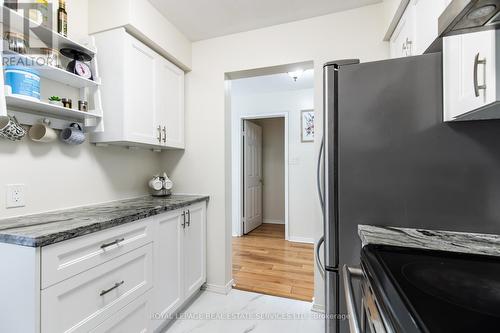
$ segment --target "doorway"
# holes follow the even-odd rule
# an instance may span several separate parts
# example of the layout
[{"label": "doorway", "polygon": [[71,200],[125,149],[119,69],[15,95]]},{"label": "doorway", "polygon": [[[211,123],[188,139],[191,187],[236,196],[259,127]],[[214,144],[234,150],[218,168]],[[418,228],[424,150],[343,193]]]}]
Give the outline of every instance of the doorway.
[{"label": "doorway", "polygon": [[[233,236],[232,247],[233,288],[248,291],[301,300],[311,302],[314,294],[314,265],[313,232],[310,216],[317,203],[316,198],[310,195],[315,190],[315,157],[314,144],[303,136],[304,115],[314,113],[314,72],[310,63],[287,67],[286,72],[273,72],[277,69],[259,70],[251,75],[247,72],[231,74],[227,82],[228,92],[226,96],[231,115],[232,215]],[[304,71],[297,74],[287,70],[307,65]]]}]

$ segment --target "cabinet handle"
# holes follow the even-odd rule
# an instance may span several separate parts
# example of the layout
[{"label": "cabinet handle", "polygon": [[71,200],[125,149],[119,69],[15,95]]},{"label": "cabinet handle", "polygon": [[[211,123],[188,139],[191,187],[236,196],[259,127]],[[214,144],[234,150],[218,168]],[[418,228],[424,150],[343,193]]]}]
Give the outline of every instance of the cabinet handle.
[{"label": "cabinet handle", "polygon": [[166,126],[164,126],[163,129],[163,142],[166,143],[167,132],[166,131]]},{"label": "cabinet handle", "polygon": [[481,65],[486,65],[486,59],[482,59],[482,60],[479,59],[480,53],[476,53],[478,54],[475,56],[474,65],[474,89],[475,95],[476,97],[480,97],[480,90],[486,90],[486,77],[484,78],[484,82],[485,81],[483,85],[479,85],[478,80],[478,66]]},{"label": "cabinet handle", "polygon": [[159,134],[158,138],[157,138],[160,143],[161,143],[162,137],[162,131],[161,126],[158,126],[157,131],[158,129],[158,134]]},{"label": "cabinet handle", "polygon": [[106,290],[102,290],[100,293],[100,295],[101,297],[116,289],[125,283],[124,282],[123,280],[120,282],[116,282],[114,286]]},{"label": "cabinet handle", "polygon": [[186,227],[186,211],[183,211],[182,215],[183,217],[183,223],[181,224],[184,230]]},{"label": "cabinet handle", "polygon": [[190,210],[187,211],[187,216],[188,218],[187,223],[186,223],[188,227],[189,227],[191,223],[191,219]]},{"label": "cabinet handle", "polygon": [[106,249],[106,248],[111,246],[114,245],[118,245],[119,243],[124,241],[126,239],[122,238],[120,239],[118,239],[112,242],[103,244],[101,245],[101,249]]}]

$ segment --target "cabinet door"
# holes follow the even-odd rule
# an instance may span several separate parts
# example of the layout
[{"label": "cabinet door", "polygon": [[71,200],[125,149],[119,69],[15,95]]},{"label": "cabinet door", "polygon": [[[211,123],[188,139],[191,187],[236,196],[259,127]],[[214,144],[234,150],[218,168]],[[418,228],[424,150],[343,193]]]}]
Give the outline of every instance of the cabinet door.
[{"label": "cabinet door", "polygon": [[409,5],[404,13],[401,18],[391,38],[390,42],[390,46],[391,58],[405,57],[414,55],[415,43],[415,30],[414,13],[413,6]]},{"label": "cabinet door", "polygon": [[[444,86],[444,115],[445,121],[450,121],[459,116],[496,101],[496,83],[495,79],[496,71],[496,55],[495,48],[497,36],[500,36],[500,32],[493,30],[456,36],[446,37],[443,42]],[[487,89],[479,89],[477,96],[475,87],[476,83],[480,86],[485,85]],[[476,64],[476,56],[481,61],[485,61],[485,63]]]},{"label": "cabinet door", "polygon": [[182,289],[182,264],[184,260],[182,252],[182,239],[184,231],[181,218],[181,211],[175,211],[158,216],[158,220],[155,222],[154,249],[154,263],[153,273],[154,277],[153,310],[155,317],[152,323],[153,330],[162,324],[167,318],[167,316],[173,314],[178,308],[183,300]]},{"label": "cabinet door", "polygon": [[438,37],[438,21],[439,17],[443,12],[447,6],[448,0],[413,0],[410,6],[413,6],[415,17],[415,55],[423,54],[432,43]]},{"label": "cabinet door", "polygon": [[201,204],[190,206],[188,210],[188,223],[184,231],[184,238],[183,242],[184,254],[184,281],[185,297],[188,297],[194,294],[202,285],[206,279],[206,225],[206,203],[201,203]]},{"label": "cabinet door", "polygon": [[136,299],[119,311],[119,312],[97,327],[90,331],[90,333],[121,333],[125,332],[134,333],[140,333],[153,332],[150,328],[151,318],[150,300],[151,296],[151,292],[147,292]]},{"label": "cabinet door", "polygon": [[130,141],[147,144],[160,144],[158,139],[159,135],[158,129],[159,123],[156,118],[155,107],[155,99],[156,93],[155,82],[156,74],[155,74],[157,54],[148,47],[131,36],[128,36],[127,57],[126,68],[122,69],[126,72],[126,96],[125,96],[127,103],[125,104],[126,110],[125,122],[127,130],[127,135]]},{"label": "cabinet door", "polygon": [[156,100],[156,108],[157,116],[160,121],[165,139],[162,139],[162,144],[174,148],[184,148],[184,72],[179,68],[164,58],[160,57],[157,62],[157,86],[158,92]]}]

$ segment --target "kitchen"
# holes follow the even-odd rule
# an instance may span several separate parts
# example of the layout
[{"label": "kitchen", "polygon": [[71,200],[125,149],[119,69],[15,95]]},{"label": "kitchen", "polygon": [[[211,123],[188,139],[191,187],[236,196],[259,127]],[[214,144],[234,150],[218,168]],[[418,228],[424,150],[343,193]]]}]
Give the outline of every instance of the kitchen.
[{"label": "kitchen", "polygon": [[[68,38],[61,38],[54,23],[54,34],[46,28],[41,35],[55,36],[58,44],[96,55],[89,62],[92,80],[58,69],[41,70],[41,101],[23,98],[7,91],[0,104],[1,115],[14,115],[22,125],[81,132],[75,122],[87,133],[86,142],[75,146],[49,136],[50,142],[35,142],[28,132],[20,142],[1,140],[2,168],[1,184],[10,195],[0,196],[2,235],[2,276],[2,298],[17,301],[1,302],[1,332],[116,331],[155,331],[164,322],[145,320],[141,313],[178,313],[204,284],[204,295],[231,295],[231,184],[230,123],[225,78],[230,73],[311,61],[315,62],[316,148],[320,152],[323,118],[323,65],[338,59],[361,59],[361,67],[368,71],[382,70],[384,81],[376,83],[382,100],[389,98],[383,85],[396,86],[406,97],[404,107],[414,111],[405,118],[400,114],[393,120],[403,127],[382,131],[415,148],[415,156],[402,165],[401,173],[392,178],[387,197],[375,186],[377,196],[362,191],[364,203],[374,199],[371,213],[379,213],[376,220],[360,214],[355,225],[378,225],[497,234],[495,202],[497,192],[495,121],[447,122],[456,118],[493,117],[495,108],[487,108],[480,114],[469,112],[497,101],[494,77],[494,67],[495,51],[495,38],[464,35],[444,43],[444,76],[439,71],[440,53],[424,56],[425,66],[411,56],[395,63],[402,68],[390,80],[387,67],[363,67],[368,62],[422,54],[438,37],[438,19],[447,4],[434,8],[431,1],[360,1],[350,7],[340,2],[303,2],[302,7],[288,9],[297,16],[283,17],[282,9],[240,3],[240,17],[223,6],[206,8],[198,1],[172,5],[169,1],[102,1],[66,0]],[[413,201],[397,193],[398,185],[407,191],[423,177],[407,178],[414,162],[424,170],[429,159],[452,168],[436,177],[426,196],[415,196]],[[134,201],[149,194],[149,183],[171,185],[163,175],[164,170],[173,182],[174,198]],[[325,306],[324,282],[317,268],[313,308],[321,313]],[[228,29],[251,12],[275,14],[276,19],[263,22],[250,18],[243,28]],[[319,202],[311,212],[317,241],[323,234],[322,213]],[[136,290],[125,279],[105,273],[120,267],[135,274]],[[107,305],[73,311],[62,295],[82,306],[103,298]],[[359,267],[361,240],[350,230],[348,238],[359,246],[354,260],[338,263]],[[403,135],[405,129],[430,134],[428,141],[413,141]],[[53,96],[73,100],[72,110],[47,102]],[[360,127],[376,145],[381,129]],[[392,162],[395,158],[390,152],[403,152],[402,162],[406,157],[403,144],[385,149]],[[77,287],[89,279],[96,282],[92,295]],[[457,140],[454,149],[425,154],[430,145],[442,150],[453,140]],[[357,64],[345,66],[344,86],[355,83],[348,75]],[[423,88],[411,75],[416,69],[429,83]],[[447,66],[460,66],[459,54],[468,55],[462,70],[447,70]],[[420,117],[417,111],[429,102],[434,113]],[[429,221],[433,213],[443,223],[413,222],[417,216]],[[239,322],[235,332],[253,327],[253,320]],[[177,269],[166,270],[154,260],[175,263]],[[385,216],[374,208],[378,202],[395,216]],[[407,85],[426,90],[425,101]],[[366,103],[376,92],[360,87],[358,93],[366,92]],[[339,287],[337,304],[345,305],[343,289]],[[78,101],[88,101],[88,111],[78,110]],[[123,320],[138,330],[114,326]],[[23,207],[6,209],[8,199]],[[24,22],[24,18],[9,12],[14,22]],[[110,86],[105,80],[111,76],[120,84]],[[453,194],[444,205],[439,194]],[[57,3],[53,4],[53,22],[57,22]],[[484,102],[477,106],[475,86]],[[98,295],[125,280],[123,284],[102,296]],[[430,131],[435,125],[446,129],[444,133]],[[61,314],[68,319],[60,322],[50,319]],[[497,244],[495,236],[483,236],[490,243]],[[436,139],[445,135],[445,141],[438,147]],[[418,208],[430,209],[413,217]],[[342,320],[342,331],[347,331],[347,320]],[[453,93],[466,86],[463,96]],[[63,217],[50,215],[64,209]],[[368,170],[360,170],[363,177],[370,177]],[[169,280],[169,287],[155,279]],[[462,5],[476,1],[452,1]],[[439,93],[444,79],[444,97]],[[456,218],[456,225],[444,222]],[[372,148],[361,145],[352,150]],[[336,311],[327,302],[327,311]],[[359,158],[344,150],[349,158]],[[426,189],[423,183],[416,194]],[[390,239],[384,236],[365,239]]]}]

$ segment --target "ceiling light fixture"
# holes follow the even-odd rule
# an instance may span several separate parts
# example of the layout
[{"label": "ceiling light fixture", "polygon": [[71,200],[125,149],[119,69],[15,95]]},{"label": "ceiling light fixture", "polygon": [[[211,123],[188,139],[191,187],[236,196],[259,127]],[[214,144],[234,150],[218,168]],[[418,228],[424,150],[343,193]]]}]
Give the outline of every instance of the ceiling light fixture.
[{"label": "ceiling light fixture", "polygon": [[305,70],[300,69],[295,71],[289,72],[288,73],[288,74],[295,82],[303,75],[304,71]]}]

